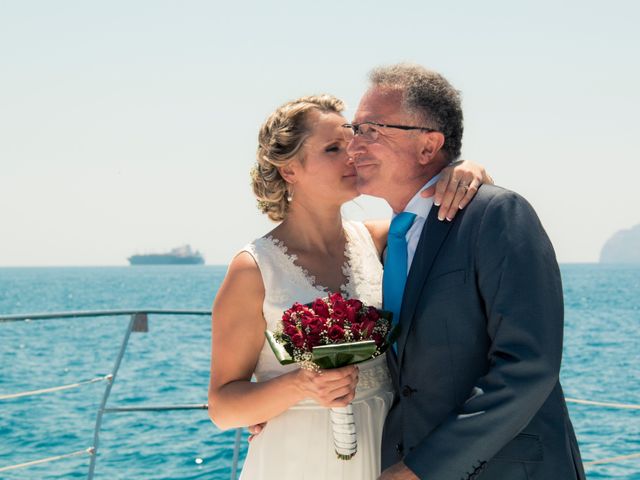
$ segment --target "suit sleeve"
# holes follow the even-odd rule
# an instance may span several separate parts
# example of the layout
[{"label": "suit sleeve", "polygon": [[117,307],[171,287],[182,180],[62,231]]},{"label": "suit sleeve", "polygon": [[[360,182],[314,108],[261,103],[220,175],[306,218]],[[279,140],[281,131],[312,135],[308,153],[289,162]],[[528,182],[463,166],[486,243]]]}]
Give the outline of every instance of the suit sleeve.
[{"label": "suit sleeve", "polygon": [[484,303],[490,345],[488,372],[478,379],[468,400],[406,455],[404,462],[419,478],[439,480],[460,480],[488,461],[522,430],[541,407],[558,381],[562,350],[563,322],[563,296],[559,269],[551,243],[531,206],[521,197],[512,192],[506,191],[490,199],[480,221],[475,253],[475,273],[479,291]]}]

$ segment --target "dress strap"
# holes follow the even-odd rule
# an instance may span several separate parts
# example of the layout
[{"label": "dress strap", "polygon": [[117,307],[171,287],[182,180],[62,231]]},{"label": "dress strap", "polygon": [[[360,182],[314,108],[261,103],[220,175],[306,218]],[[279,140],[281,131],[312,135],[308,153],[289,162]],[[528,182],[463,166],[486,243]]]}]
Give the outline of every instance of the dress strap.
[{"label": "dress strap", "polygon": [[351,236],[352,240],[356,240],[359,244],[367,250],[372,249],[377,252],[375,244],[367,227],[363,222],[353,221],[344,221],[343,225],[345,229]]}]

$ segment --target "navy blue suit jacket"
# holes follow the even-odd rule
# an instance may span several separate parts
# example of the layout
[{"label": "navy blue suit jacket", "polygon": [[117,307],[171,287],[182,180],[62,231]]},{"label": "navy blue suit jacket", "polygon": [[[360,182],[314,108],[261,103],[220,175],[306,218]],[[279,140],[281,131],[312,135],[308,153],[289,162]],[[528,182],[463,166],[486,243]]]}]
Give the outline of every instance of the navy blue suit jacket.
[{"label": "navy blue suit jacket", "polygon": [[552,246],[532,207],[519,195],[496,186],[483,185],[474,200],[450,222],[438,222],[435,208],[430,212],[408,276],[400,317],[401,330],[396,353],[389,352],[388,361],[397,394],[385,424],[382,449],[382,469],[402,460],[418,477],[429,480],[454,480],[480,478],[484,480],[585,480],[578,446],[559,381],[563,330],[563,295],[559,270]]}]

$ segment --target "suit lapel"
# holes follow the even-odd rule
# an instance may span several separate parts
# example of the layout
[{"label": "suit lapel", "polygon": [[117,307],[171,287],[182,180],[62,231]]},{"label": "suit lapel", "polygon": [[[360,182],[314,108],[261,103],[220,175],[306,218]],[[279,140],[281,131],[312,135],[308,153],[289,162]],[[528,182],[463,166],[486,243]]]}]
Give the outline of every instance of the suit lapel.
[{"label": "suit lapel", "polygon": [[407,280],[404,293],[400,316],[401,331],[397,342],[398,358],[398,368],[402,365],[404,349],[413,318],[416,305],[420,297],[424,284],[442,244],[451,229],[452,222],[437,220],[437,208],[433,205],[425,223],[412,263]]}]

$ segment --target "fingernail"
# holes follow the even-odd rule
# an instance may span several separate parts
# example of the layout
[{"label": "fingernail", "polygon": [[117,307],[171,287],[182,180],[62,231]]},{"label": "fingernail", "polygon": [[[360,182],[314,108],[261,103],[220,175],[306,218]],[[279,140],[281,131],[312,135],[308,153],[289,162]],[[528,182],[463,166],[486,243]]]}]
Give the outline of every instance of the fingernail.
[{"label": "fingernail", "polygon": [[444,219],[444,217],[440,216],[438,216],[438,220],[441,221],[445,220]]},{"label": "fingernail", "polygon": [[464,208],[462,204],[461,203],[458,207],[460,211],[461,210]]},{"label": "fingernail", "polygon": [[437,207],[439,207],[441,203],[439,202],[435,202],[434,200],[434,205]]},{"label": "fingernail", "polygon": [[452,220],[452,219],[448,217],[445,219],[449,222],[453,221]]}]

